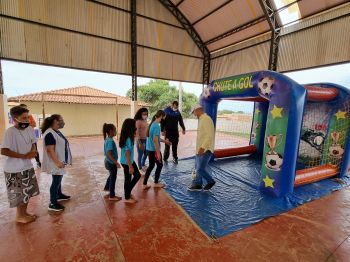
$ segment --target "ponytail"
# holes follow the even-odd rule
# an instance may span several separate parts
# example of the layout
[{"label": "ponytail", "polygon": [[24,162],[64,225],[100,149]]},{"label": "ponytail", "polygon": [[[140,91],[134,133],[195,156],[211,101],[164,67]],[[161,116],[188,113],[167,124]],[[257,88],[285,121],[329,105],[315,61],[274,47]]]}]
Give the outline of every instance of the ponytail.
[{"label": "ponytail", "polygon": [[45,119],[41,127],[42,134],[44,134],[48,128],[52,127],[53,123],[56,119],[58,122],[61,117],[62,116],[58,114],[54,114],[49,117],[45,118]]},{"label": "ponytail", "polygon": [[164,111],[162,110],[158,110],[156,114],[152,117],[152,120],[148,127],[147,132],[147,137],[149,137],[149,133],[151,126],[156,119],[162,117],[164,117],[166,115]]},{"label": "ponytail", "polygon": [[105,123],[104,122],[102,131],[104,139],[104,140],[106,139],[108,135],[111,130],[115,130],[117,128],[113,125],[115,124],[109,124]]}]

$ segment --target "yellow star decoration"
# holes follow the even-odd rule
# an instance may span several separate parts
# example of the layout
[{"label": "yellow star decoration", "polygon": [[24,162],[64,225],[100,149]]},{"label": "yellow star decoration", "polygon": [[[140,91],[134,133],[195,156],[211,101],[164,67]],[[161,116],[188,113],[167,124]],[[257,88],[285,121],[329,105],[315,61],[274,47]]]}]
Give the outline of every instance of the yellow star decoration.
[{"label": "yellow star decoration", "polygon": [[283,108],[281,107],[282,108],[277,107],[274,105],[273,109],[270,111],[274,120],[275,118],[279,117],[282,117],[282,112]]},{"label": "yellow star decoration", "polygon": [[261,111],[258,109],[256,109],[256,113],[259,114]]},{"label": "yellow star decoration", "polygon": [[346,119],[346,113],[347,112],[343,111],[338,110],[338,111],[335,115],[337,119],[337,120],[342,119]]},{"label": "yellow star decoration", "polygon": [[275,179],[272,179],[268,176],[266,174],[266,176],[263,180],[265,184],[265,187],[269,187],[274,188],[273,184],[274,180]]}]

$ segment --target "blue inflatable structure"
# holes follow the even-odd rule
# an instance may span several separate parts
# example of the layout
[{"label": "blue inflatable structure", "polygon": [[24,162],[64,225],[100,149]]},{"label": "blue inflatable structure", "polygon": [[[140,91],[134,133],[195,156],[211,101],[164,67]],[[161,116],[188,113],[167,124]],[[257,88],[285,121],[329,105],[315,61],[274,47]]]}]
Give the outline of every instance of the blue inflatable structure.
[{"label": "blue inflatable structure", "polygon": [[191,192],[186,189],[191,183],[191,172],[195,164],[194,158],[181,160],[181,165],[166,165],[163,179],[167,185],[167,191],[202,229],[209,236],[220,237],[258,222],[265,218],[283,213],[304,203],[321,197],[350,184],[349,172],[350,150],[350,91],[344,87],[329,83],[322,83],[302,85],[283,75],[272,71],[261,71],[215,80],[201,93],[200,101],[206,112],[216,124],[218,104],[223,100],[254,101],[254,110],[249,145],[238,148],[215,149],[215,158],[210,164],[216,184],[210,192]]}]

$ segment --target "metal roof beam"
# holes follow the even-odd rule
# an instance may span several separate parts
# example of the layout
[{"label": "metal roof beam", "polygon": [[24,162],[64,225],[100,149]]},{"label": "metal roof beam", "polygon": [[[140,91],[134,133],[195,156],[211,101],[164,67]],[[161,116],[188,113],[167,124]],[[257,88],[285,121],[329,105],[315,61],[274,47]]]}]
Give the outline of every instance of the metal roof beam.
[{"label": "metal roof beam", "polygon": [[235,28],[228,31],[209,40],[204,43],[206,45],[208,45],[215,42],[225,38],[231,35],[241,31],[257,24],[261,22],[266,20],[266,19],[265,15],[254,20]]},{"label": "metal roof beam", "polygon": [[278,14],[274,9],[273,5],[270,0],[259,0],[260,5],[264,12],[266,18],[269,24],[270,28],[272,32],[271,41],[268,70],[269,69],[270,70],[276,71],[277,69],[278,52],[279,42],[279,37],[281,29],[281,27],[278,21]]},{"label": "metal roof beam", "polygon": [[202,80],[203,84],[209,84],[210,70],[210,53],[208,49],[204,44],[202,40],[197,32],[188,20],[177,7],[177,6],[173,4],[170,0],[159,0],[159,2],[163,4],[177,19],[187,32],[200,50],[203,55],[203,78]]},{"label": "metal roof beam", "polygon": [[211,15],[225,6],[233,1],[234,0],[229,0],[225,2],[205,15],[194,22],[192,23],[192,27],[193,26],[204,19]]}]

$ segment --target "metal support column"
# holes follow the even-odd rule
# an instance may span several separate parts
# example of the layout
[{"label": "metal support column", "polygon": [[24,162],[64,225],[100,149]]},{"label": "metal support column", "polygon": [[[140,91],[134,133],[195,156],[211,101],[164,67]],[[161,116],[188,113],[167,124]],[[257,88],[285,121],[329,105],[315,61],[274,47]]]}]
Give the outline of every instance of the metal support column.
[{"label": "metal support column", "polygon": [[277,19],[278,13],[274,9],[272,4],[270,0],[259,0],[261,6],[263,10],[270,27],[272,33],[270,50],[269,61],[268,69],[271,70],[276,71],[277,69],[278,55],[278,51],[280,36],[281,27]]},{"label": "metal support column", "polygon": [[203,56],[203,76],[202,80],[204,85],[205,85],[209,84],[210,76],[210,58],[211,58],[209,50],[203,42],[199,35],[192,25],[188,20],[177,7],[177,6],[173,4],[170,0],[159,0],[177,19],[190,36],[200,50]]},{"label": "metal support column", "polygon": [[137,101],[137,29],[136,24],[137,20],[136,5],[136,0],[131,0],[131,16],[130,14],[131,20],[131,49],[131,66],[132,86],[132,90],[131,94],[132,98],[132,101]]},{"label": "metal support column", "polygon": [[0,61],[0,95],[3,95],[4,94],[3,81],[2,70],[1,63],[1,59]]}]

